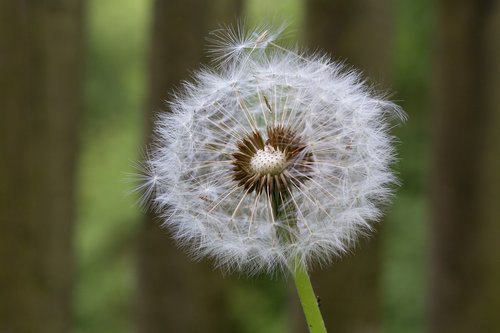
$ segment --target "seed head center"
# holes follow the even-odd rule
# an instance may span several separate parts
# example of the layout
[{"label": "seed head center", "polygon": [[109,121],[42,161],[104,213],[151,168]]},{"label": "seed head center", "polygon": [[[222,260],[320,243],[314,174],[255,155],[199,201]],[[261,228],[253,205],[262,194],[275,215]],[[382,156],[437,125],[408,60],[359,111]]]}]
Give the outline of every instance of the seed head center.
[{"label": "seed head center", "polygon": [[269,145],[266,145],[263,150],[260,149],[256,151],[255,155],[251,158],[250,163],[251,168],[254,173],[263,175],[268,174],[272,175],[276,175],[280,173],[285,169],[287,165],[286,161],[287,161],[285,153]]}]

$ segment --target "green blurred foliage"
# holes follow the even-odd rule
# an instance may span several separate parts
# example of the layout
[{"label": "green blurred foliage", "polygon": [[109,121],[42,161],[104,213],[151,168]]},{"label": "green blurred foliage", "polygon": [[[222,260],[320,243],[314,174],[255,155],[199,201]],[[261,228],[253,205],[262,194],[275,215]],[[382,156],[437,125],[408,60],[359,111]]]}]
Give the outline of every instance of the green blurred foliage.
[{"label": "green blurred foliage", "polygon": [[249,278],[241,275],[238,280],[233,281],[231,285],[231,290],[229,302],[230,315],[232,319],[232,325],[237,333],[271,333],[288,332],[287,301],[287,291],[286,284],[280,279],[271,279],[267,276]]},{"label": "green blurred foliage", "polygon": [[[270,24],[281,25],[283,22],[287,24],[290,29],[288,30],[299,30],[303,22],[303,11],[304,3],[300,0],[275,0],[271,2],[268,0],[244,0],[245,2],[244,14],[247,22],[251,25]],[[301,36],[291,36],[296,38]]]},{"label": "green blurred foliage", "polygon": [[[84,131],[79,161],[79,196],[76,235],[77,264],[74,331],[80,333],[101,332],[132,332],[134,327],[135,257],[136,241],[135,237],[140,215],[135,195],[128,193],[133,185],[126,182],[129,173],[134,173],[134,161],[139,160],[142,141],[142,107],[147,86],[147,60],[152,0],[89,0],[87,4]],[[429,105],[429,76],[431,57],[431,35],[433,28],[433,9],[431,0],[418,1],[400,0],[393,3],[396,22],[394,49],[394,97],[409,115],[409,122],[394,131],[401,141],[399,172],[402,183],[385,223],[383,272],[385,313],[384,332],[421,332],[423,328],[423,307],[426,203],[424,181],[428,142],[426,128]],[[285,332],[289,320],[286,316],[287,284],[275,279],[233,279],[230,302],[235,327],[245,327],[245,332]],[[286,19],[299,38],[303,12],[300,0],[286,1],[249,0],[245,7],[249,23],[276,22]]]},{"label": "green blurred foliage", "polygon": [[74,332],[132,332],[134,316],[133,299],[135,280],[135,237],[139,214],[135,196],[130,194],[131,183],[126,181],[134,171],[134,161],[139,160],[142,137],[141,116],[140,111],[145,91],[145,85],[150,14],[150,1],[138,0],[89,0],[87,4],[84,98],[85,111],[82,138],[82,147],[79,158],[78,214],[75,235],[77,257],[76,272],[75,319]]},{"label": "green blurred foliage", "polygon": [[402,184],[395,197],[394,203],[389,209],[385,223],[383,272],[385,316],[383,332],[396,333],[402,332],[413,333],[425,331],[424,322],[425,258],[427,251],[426,244],[427,210],[427,202],[425,185],[428,162],[429,133],[428,118],[430,114],[430,81],[432,54],[432,34],[434,30],[435,20],[432,0],[415,1],[407,0],[399,0],[394,3],[395,26],[393,68],[393,80],[394,98],[403,108],[408,115],[408,121],[394,131],[399,141],[399,161],[397,168]]},{"label": "green blurred foliage", "polygon": [[124,117],[139,117],[146,85],[144,80],[146,75],[151,9],[151,0],[88,0],[86,11],[86,38],[84,100],[86,129],[94,129],[100,125],[107,127],[112,125],[112,121],[127,121]]}]

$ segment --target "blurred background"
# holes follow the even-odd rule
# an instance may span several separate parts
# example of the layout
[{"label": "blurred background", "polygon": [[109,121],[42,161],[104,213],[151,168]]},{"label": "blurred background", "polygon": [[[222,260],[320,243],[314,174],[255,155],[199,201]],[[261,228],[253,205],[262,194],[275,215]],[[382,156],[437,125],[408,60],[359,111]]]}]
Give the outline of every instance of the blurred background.
[{"label": "blurred background", "polygon": [[334,58],[361,69],[380,90],[392,92],[391,98],[405,109],[410,120],[395,129],[400,159],[396,169],[402,183],[376,234],[331,266],[314,270],[312,277],[329,332],[383,332],[500,332],[500,6],[497,0],[357,0],[211,0],[0,0],[0,333],[41,332],[91,333],[96,332],[270,332],[307,332],[291,282],[278,277],[225,275],[206,262],[193,262],[175,246],[155,219],[139,209],[128,179],[149,137],[153,113],[167,111],[164,102],[173,88],[201,63],[207,63],[205,38],[210,30],[243,18],[249,24],[290,22],[291,36],[303,45],[328,51]]}]

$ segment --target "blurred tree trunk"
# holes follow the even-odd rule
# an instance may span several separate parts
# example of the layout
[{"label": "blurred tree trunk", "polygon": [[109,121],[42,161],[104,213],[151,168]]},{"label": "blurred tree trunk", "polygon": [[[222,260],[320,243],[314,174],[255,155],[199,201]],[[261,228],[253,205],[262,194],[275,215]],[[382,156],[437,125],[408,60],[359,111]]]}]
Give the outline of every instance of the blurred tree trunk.
[{"label": "blurred tree trunk", "polygon": [[[226,332],[225,285],[220,272],[215,271],[207,262],[195,263],[181,250],[177,249],[167,232],[159,227],[159,221],[150,213],[142,225],[139,250],[139,331],[143,333],[172,332]],[[147,133],[151,133],[153,114],[165,109],[164,102],[175,87],[179,87],[181,80],[188,78],[189,71],[194,69],[204,60],[205,38],[211,29],[216,28],[218,23],[226,23],[239,15],[241,8],[241,2],[228,0],[208,1],[188,0],[155,0],[150,63],[150,90],[146,106],[147,124]]]},{"label": "blurred tree trunk", "polygon": [[[343,60],[361,70],[377,83],[387,82],[390,76],[392,29],[391,1],[370,0],[356,1],[306,0],[306,31],[305,40],[309,46],[327,51],[337,60]],[[330,331],[351,333],[376,332],[380,331],[381,299],[380,281],[381,241],[380,227],[378,232],[369,239],[362,239],[352,253],[336,261],[326,268],[313,272],[312,277],[317,293],[321,299],[321,307],[327,327]]]},{"label": "blurred tree trunk", "polygon": [[0,221],[0,332],[48,332],[53,333],[70,331],[72,263],[72,224],[74,212],[74,183],[78,117],[81,109],[81,97],[82,5],[80,0],[11,1],[0,0]]},{"label": "blurred tree trunk", "polygon": [[500,74],[499,67],[499,2],[487,0],[440,0],[438,11],[438,51],[436,55],[436,69],[435,84],[436,107],[434,119],[434,133],[433,170],[431,188],[432,201],[430,263],[431,267],[428,320],[430,332],[449,333],[498,331],[500,327],[500,256],[500,243],[497,238],[500,233],[500,193],[499,162],[500,103],[498,91]]}]

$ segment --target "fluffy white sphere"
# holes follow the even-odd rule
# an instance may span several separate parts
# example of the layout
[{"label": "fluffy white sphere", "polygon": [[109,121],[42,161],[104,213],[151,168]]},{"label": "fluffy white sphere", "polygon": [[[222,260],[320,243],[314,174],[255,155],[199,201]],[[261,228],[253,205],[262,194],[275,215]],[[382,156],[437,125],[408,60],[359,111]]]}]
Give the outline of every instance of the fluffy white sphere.
[{"label": "fluffy white sphere", "polygon": [[311,55],[281,47],[275,40],[280,33],[263,29],[246,34],[231,30],[220,30],[213,35],[218,44],[214,49],[216,70],[204,69],[197,72],[192,82],[186,82],[170,103],[170,111],[158,115],[155,140],[146,162],[148,173],[145,187],[153,205],[180,244],[187,246],[196,257],[213,257],[219,266],[253,273],[285,268],[295,259],[307,267],[316,262],[327,262],[334,256],[346,251],[359,234],[370,231],[372,223],[380,218],[380,205],[388,201],[395,180],[390,168],[395,156],[390,133],[390,118],[401,119],[403,115],[397,106],[375,94],[354,71],[348,69],[324,56]]}]

